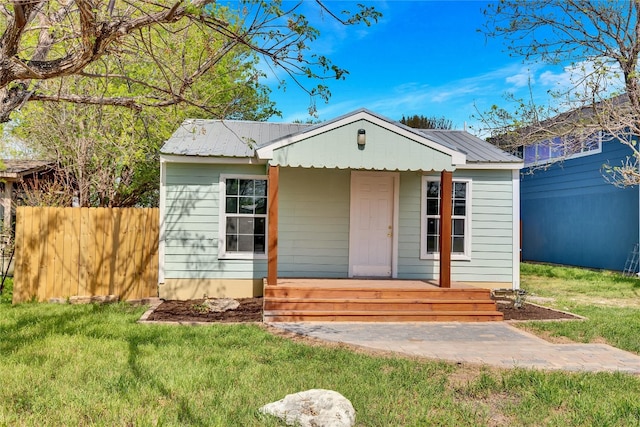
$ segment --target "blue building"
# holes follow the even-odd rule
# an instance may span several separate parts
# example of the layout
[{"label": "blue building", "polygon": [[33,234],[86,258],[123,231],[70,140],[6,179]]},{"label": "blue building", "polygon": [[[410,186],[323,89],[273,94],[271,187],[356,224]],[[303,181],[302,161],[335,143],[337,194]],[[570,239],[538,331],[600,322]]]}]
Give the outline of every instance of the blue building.
[{"label": "blue building", "polygon": [[618,165],[632,154],[631,149],[618,141],[605,141],[599,136],[585,143],[570,155],[563,152],[562,146],[547,142],[528,147],[524,151],[525,167],[522,171],[521,184],[522,260],[622,271],[629,256],[639,238],[639,191],[637,187],[618,188],[607,182],[602,173],[603,164]]}]

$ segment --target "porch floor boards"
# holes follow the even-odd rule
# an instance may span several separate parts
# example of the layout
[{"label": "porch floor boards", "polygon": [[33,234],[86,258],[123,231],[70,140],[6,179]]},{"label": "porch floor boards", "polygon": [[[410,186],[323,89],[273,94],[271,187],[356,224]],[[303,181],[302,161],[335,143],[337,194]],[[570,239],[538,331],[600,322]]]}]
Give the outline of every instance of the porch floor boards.
[{"label": "porch floor boards", "polygon": [[451,288],[439,288],[435,282],[414,280],[346,279],[279,279],[276,286],[264,285],[264,322],[314,321],[407,322],[430,321],[498,321],[503,319],[503,315],[497,310],[495,301],[491,299],[489,289],[480,288],[459,282],[453,283]]}]

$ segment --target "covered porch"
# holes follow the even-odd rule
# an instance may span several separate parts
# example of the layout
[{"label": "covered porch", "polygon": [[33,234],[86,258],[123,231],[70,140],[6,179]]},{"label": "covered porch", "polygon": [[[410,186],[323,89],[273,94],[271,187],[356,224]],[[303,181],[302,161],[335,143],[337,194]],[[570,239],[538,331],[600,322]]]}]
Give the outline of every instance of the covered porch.
[{"label": "covered porch", "polygon": [[[451,286],[453,172],[467,160],[464,153],[449,145],[436,143],[421,134],[363,110],[293,136],[285,137],[258,148],[255,153],[259,159],[266,162],[268,179],[267,244],[267,281],[270,286],[278,286],[279,268],[286,266],[286,277],[296,277],[295,272],[305,274],[305,265],[316,264],[316,260],[297,261],[298,253],[307,251],[316,241],[291,235],[290,229],[296,227],[307,235],[314,228],[341,235],[340,249],[348,248],[347,265],[342,277],[355,278],[362,277],[397,278],[411,274],[400,266],[400,251],[407,260],[408,234],[420,235],[420,247],[410,256],[419,256],[423,267],[430,263],[421,261],[430,258],[436,270],[417,278],[432,279],[437,270],[438,285],[446,289]],[[410,203],[422,203],[421,189],[415,186],[417,176],[429,174],[438,189],[429,206],[439,212],[429,231],[429,244],[424,243],[423,216],[401,218],[403,212],[411,212]],[[320,214],[306,213],[306,224],[291,212],[302,207],[296,197],[313,204]],[[334,171],[344,179],[317,174],[310,178],[297,171]],[[408,191],[400,182],[410,177],[414,186]],[[327,245],[321,255],[326,261],[332,248]],[[287,262],[281,263],[281,248],[285,245]],[[326,276],[313,272],[312,277],[336,277],[337,270]],[[310,184],[306,187],[292,185],[292,181],[299,183],[306,179]],[[280,234],[282,225],[287,226],[286,236]],[[281,193],[287,200],[281,211]],[[332,191],[341,193],[340,198],[333,197]],[[336,217],[335,211],[341,211],[340,219]],[[314,199],[309,194],[323,195]],[[334,227],[338,220],[343,227]],[[333,206],[333,211],[322,206]]]},{"label": "covered porch", "polygon": [[[264,290],[264,322],[317,321],[378,321],[391,322],[440,321],[494,321],[503,319],[490,295],[490,289],[451,280],[452,204],[452,172],[446,171],[440,172],[440,209],[437,280],[425,275],[423,279],[416,280],[398,279],[396,248],[398,243],[393,237],[397,232],[397,210],[391,209],[392,213],[382,220],[371,220],[383,224],[380,230],[367,229],[360,246],[365,248],[365,254],[378,261],[379,248],[386,248],[388,263],[383,263],[382,268],[367,269],[367,262],[354,262],[354,250],[349,251],[349,274],[347,278],[301,278],[281,277],[279,273],[279,196],[280,166],[269,166],[268,210],[267,273]],[[360,240],[353,238],[354,216],[352,212],[349,228],[351,237],[349,241],[350,248]],[[381,209],[364,210],[367,218],[376,218]],[[378,238],[370,238],[370,233],[378,233]],[[352,201],[351,210],[355,207]]]},{"label": "covered porch", "polygon": [[[268,186],[267,233],[267,274],[264,292],[264,320],[268,322],[289,321],[473,321],[502,320],[502,315],[490,297],[490,290],[452,282],[452,236],[453,172],[466,161],[465,155],[453,147],[437,144],[407,129],[393,125],[365,111],[291,138],[286,138],[257,149],[258,157],[267,161]],[[287,247],[287,263],[280,262],[281,243],[303,240],[290,234],[281,240],[280,225],[289,228],[300,219],[291,215],[291,194],[297,194],[307,200],[309,190],[291,186],[292,177],[300,177],[297,181],[303,181],[301,170],[323,170],[347,171],[350,180],[347,192],[343,182],[334,182],[334,188],[341,188],[345,197],[340,207],[348,212],[345,237],[348,249],[347,274],[341,278],[325,279],[318,278],[290,279],[295,271],[305,277],[303,263],[296,264],[297,254]],[[421,260],[423,267],[430,263],[434,269],[415,280],[394,280],[408,274],[400,268],[399,253],[403,252],[406,266],[410,234],[417,232],[421,240],[427,231],[421,227],[422,217],[399,220],[412,201],[422,204],[424,196],[421,187],[405,190],[400,180],[427,174],[437,181],[436,204],[438,223],[428,235],[438,243],[431,242],[429,247],[431,262]],[[313,226],[323,227],[333,213],[326,211],[327,219],[314,218]],[[281,209],[281,192],[288,200],[287,208]],[[295,251],[304,252],[309,248],[298,242]],[[414,246],[413,259],[421,258],[420,249]],[[286,274],[279,274],[279,269],[286,265]],[[327,190],[313,187],[319,194]],[[462,210],[470,209],[463,203]],[[317,176],[315,182],[325,178]]]}]

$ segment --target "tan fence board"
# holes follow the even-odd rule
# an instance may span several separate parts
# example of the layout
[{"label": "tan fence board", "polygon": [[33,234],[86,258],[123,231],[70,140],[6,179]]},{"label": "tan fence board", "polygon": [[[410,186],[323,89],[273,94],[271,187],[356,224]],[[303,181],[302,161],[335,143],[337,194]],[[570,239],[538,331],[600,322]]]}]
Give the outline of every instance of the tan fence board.
[{"label": "tan fence board", "polygon": [[39,298],[41,293],[38,285],[41,277],[43,259],[42,261],[44,247],[42,237],[43,239],[43,228],[41,219],[42,211],[34,210],[31,225],[31,235],[29,239],[30,245],[33,248],[32,253],[33,254],[29,262],[31,265],[31,283],[30,287],[35,290],[36,298]]},{"label": "tan fence board", "polygon": [[[46,284],[44,288],[39,291],[38,298],[46,298],[47,296],[42,293],[50,289],[55,290],[58,285],[55,279],[56,257],[55,248],[56,238],[55,228],[57,224],[57,215],[51,208],[47,208],[41,212],[41,235],[43,239],[40,244],[43,249],[40,267],[40,281]],[[45,236],[51,236],[48,238]]]},{"label": "tan fence board", "polygon": [[[29,252],[25,250],[20,251],[16,250],[15,256],[14,273],[14,283],[13,298],[22,301],[27,300],[31,292],[29,288],[29,276],[30,272],[28,266],[25,262],[25,254]],[[25,230],[30,227],[30,211],[22,210],[17,210],[17,220],[22,226],[16,228],[15,241],[16,248],[25,248],[27,244],[25,239],[27,234]],[[22,283],[19,288],[16,283]]]},{"label": "tan fence board", "polygon": [[141,279],[143,262],[142,249],[144,246],[144,237],[145,229],[144,219],[142,212],[138,211],[135,216],[135,220],[133,221],[135,237],[129,242],[132,243],[131,251],[133,255],[132,258],[132,272],[130,276],[132,281],[131,288],[131,294],[136,296],[138,299],[142,289]]},{"label": "tan fence board", "polygon": [[150,268],[145,269],[141,279],[144,286],[143,291],[146,294],[153,293],[157,293],[157,273],[159,270],[158,246],[159,242],[159,222],[156,217],[155,212],[151,209],[146,209],[145,214],[145,221],[147,225],[145,236],[145,247],[152,248],[152,251],[148,253],[144,253],[145,258],[144,261],[150,264]]},{"label": "tan fence board", "polygon": [[69,290],[64,289],[64,281],[65,271],[64,258],[65,232],[63,224],[63,213],[61,209],[57,208],[51,208],[51,215],[53,216],[55,226],[49,235],[54,241],[53,258],[50,257],[54,273],[53,278],[55,284],[51,292],[52,295],[62,295],[69,294]]},{"label": "tan fence board", "polygon": [[47,275],[47,260],[46,255],[48,243],[47,245],[46,235],[48,234],[48,219],[46,208],[39,211],[35,211],[34,220],[32,224],[34,234],[38,237],[33,242],[37,249],[37,256],[35,257],[37,264],[37,268],[34,279],[35,280],[34,284],[37,288],[37,296],[38,300],[46,299],[46,287],[37,285],[42,282],[46,283]]},{"label": "tan fence board", "polygon": [[68,298],[76,296],[93,296],[118,295],[121,300],[157,297],[159,212],[157,208],[129,208],[125,209],[107,208],[69,208],[19,207],[17,213],[14,288],[14,303],[26,301],[35,298],[41,301],[46,301],[52,298]]},{"label": "tan fence board", "polygon": [[90,233],[88,221],[89,208],[80,208],[78,222],[79,227],[77,229],[79,245],[78,260],[78,295],[87,296],[92,294],[94,290],[91,282],[88,277],[88,272],[90,260],[88,239],[90,238]]},{"label": "tan fence board", "polygon": [[114,285],[123,294],[127,294],[126,277],[125,264],[129,255],[126,243],[127,236],[127,221],[123,221],[122,218],[121,211],[114,211],[114,227],[112,243],[112,249],[115,262],[112,265],[113,272],[111,273],[114,278]]},{"label": "tan fence board", "polygon": [[108,277],[103,276],[103,260],[105,236],[105,226],[104,226],[106,210],[89,209],[89,223],[87,233],[89,235],[88,239],[91,250],[89,262],[91,270],[89,274],[93,279],[95,284],[95,288],[94,292],[98,295],[110,295]]},{"label": "tan fence board", "polygon": [[[69,248],[70,252],[69,269],[69,277],[67,282],[71,288],[72,295],[78,295],[83,296],[87,295],[84,288],[84,284],[80,282],[80,273],[79,275],[81,261],[80,256],[80,217],[81,209],[76,208],[70,210],[71,215],[65,215],[64,218],[65,234],[71,237]],[[65,251],[67,248],[65,244]],[[75,287],[75,293],[73,290]]]}]

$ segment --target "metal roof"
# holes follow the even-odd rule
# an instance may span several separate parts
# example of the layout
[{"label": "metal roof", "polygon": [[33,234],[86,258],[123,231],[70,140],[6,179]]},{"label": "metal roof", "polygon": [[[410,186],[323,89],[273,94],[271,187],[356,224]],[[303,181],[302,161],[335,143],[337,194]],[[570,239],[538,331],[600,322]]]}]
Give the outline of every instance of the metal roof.
[{"label": "metal roof", "polygon": [[420,132],[430,139],[436,142],[447,145],[451,145],[460,151],[465,153],[467,157],[467,163],[521,163],[523,160],[500,149],[492,144],[477,137],[465,131],[457,130],[425,129],[421,129]]},{"label": "metal roof", "polygon": [[297,133],[311,125],[306,124],[221,120],[189,119],[182,123],[161,149],[162,154],[193,156],[231,157],[253,157],[255,153],[255,147]]},{"label": "metal roof", "polygon": [[171,155],[248,158],[255,157],[255,148],[268,146],[286,137],[299,136],[361,112],[365,112],[377,118],[448,148],[466,154],[467,163],[521,163],[522,160],[465,131],[456,130],[414,129],[365,109],[361,109],[323,123],[312,125],[307,124],[195,119],[186,120],[164,145],[161,150],[162,154]]}]

